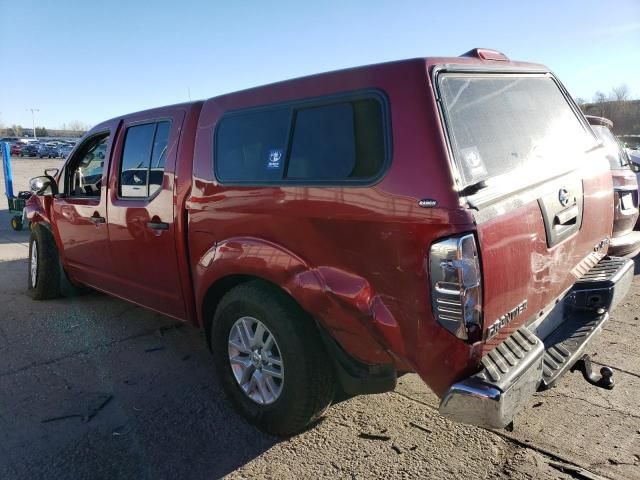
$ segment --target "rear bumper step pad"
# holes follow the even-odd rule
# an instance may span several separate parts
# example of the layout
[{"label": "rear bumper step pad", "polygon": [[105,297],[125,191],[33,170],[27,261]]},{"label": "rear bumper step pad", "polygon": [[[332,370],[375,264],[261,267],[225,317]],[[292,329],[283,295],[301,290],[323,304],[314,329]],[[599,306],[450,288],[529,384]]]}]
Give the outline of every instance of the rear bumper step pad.
[{"label": "rear bumper step pad", "polygon": [[[582,277],[542,323],[554,315],[562,317],[557,327],[555,322],[548,325],[554,329],[541,338],[526,327],[521,327],[482,358],[483,370],[451,386],[442,399],[439,413],[454,420],[490,428],[503,428],[512,422],[516,412],[527,404],[536,390],[549,388],[581,358],[585,348],[609,317],[609,313],[626,295],[633,279],[633,261],[613,257],[603,259]],[[538,325],[533,330],[541,335],[546,330]]]},{"label": "rear bumper step pad", "polygon": [[582,352],[593,336],[597,334],[610,315],[606,312],[602,314],[591,314],[591,318],[579,316],[570,317],[548,337],[544,340],[545,348],[543,359],[543,376],[541,384],[542,389],[550,388],[580,357]]}]

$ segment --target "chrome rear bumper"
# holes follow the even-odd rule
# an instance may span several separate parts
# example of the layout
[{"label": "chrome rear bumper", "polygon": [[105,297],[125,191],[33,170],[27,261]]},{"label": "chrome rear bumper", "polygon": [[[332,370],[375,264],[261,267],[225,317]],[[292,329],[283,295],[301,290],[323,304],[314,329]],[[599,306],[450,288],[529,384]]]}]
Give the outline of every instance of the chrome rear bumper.
[{"label": "chrome rear bumper", "polygon": [[543,342],[528,331],[527,327],[522,327],[506,340],[482,359],[484,369],[479,373],[450,387],[440,404],[440,413],[444,416],[463,423],[467,423],[489,428],[503,428],[511,423],[516,412],[537,390],[542,380],[544,347]]},{"label": "chrome rear bumper", "polygon": [[[522,409],[537,390],[551,387],[582,355],[586,347],[609,317],[608,310],[612,310],[628,292],[633,278],[633,261],[615,258],[607,258],[594,267],[591,276],[588,272],[549,314],[542,323],[520,328],[482,358],[483,369],[478,373],[451,386],[441,400],[439,413],[453,420],[489,428],[504,428],[512,422],[518,410]],[[544,326],[552,322],[556,322],[552,332]]]}]

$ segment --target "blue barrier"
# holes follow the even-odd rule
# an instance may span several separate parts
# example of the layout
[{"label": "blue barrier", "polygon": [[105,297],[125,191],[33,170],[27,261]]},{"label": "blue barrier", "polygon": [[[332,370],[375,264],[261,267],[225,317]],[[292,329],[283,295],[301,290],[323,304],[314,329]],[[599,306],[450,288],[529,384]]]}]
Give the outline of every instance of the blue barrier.
[{"label": "blue barrier", "polygon": [[7,198],[13,198],[13,180],[11,167],[10,152],[10,146],[8,142],[2,142],[0,145],[4,177],[5,187],[5,191]]}]

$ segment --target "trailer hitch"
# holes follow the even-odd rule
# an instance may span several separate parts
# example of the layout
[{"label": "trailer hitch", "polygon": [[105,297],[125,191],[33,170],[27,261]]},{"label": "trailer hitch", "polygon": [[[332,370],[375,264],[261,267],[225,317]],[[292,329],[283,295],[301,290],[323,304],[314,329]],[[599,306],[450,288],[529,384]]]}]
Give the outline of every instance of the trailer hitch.
[{"label": "trailer hitch", "polygon": [[587,382],[597,387],[611,390],[614,386],[613,371],[610,367],[604,366],[600,369],[600,377],[592,371],[592,366],[590,357],[588,354],[584,354],[570,369],[571,372],[580,371]]}]

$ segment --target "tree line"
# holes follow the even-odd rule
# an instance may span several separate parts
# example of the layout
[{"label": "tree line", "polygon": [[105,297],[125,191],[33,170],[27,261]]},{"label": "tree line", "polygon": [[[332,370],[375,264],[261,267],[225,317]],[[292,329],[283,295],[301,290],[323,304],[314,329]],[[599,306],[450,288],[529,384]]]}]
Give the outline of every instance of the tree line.
[{"label": "tree line", "polygon": [[612,88],[608,94],[600,90],[595,92],[592,101],[587,101],[580,97],[575,98],[576,102],[586,115],[592,115],[607,118],[613,122],[613,132],[618,135],[640,134],[640,100],[633,99],[628,86],[623,84]]},{"label": "tree line", "polygon": [[[78,121],[74,121],[72,122],[63,124],[60,129],[49,129],[43,126],[36,126],[35,133],[37,137],[58,136],[81,136],[92,127],[82,122]],[[6,126],[0,123],[0,136],[8,136],[21,138],[21,137],[33,135],[33,128],[29,127],[24,127],[19,124],[13,124],[9,126]]]}]

